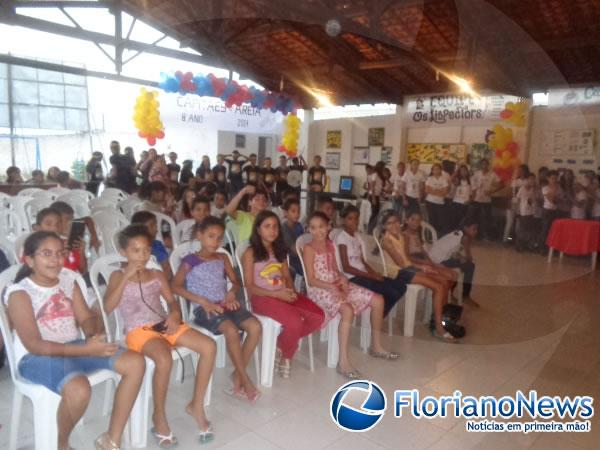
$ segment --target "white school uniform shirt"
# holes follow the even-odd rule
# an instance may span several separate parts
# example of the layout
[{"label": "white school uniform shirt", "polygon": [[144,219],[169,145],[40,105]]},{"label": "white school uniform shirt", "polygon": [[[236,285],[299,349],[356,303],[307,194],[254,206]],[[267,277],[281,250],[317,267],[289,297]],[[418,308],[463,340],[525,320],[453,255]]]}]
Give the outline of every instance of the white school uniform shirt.
[{"label": "white school uniform shirt", "polygon": [[[436,177],[432,175],[427,178],[425,185],[433,189],[443,189],[448,188],[449,184],[447,179],[442,175]],[[436,204],[443,205],[444,203],[444,196],[441,196],[433,194],[427,194],[426,201]]]},{"label": "white school uniform shirt", "polygon": [[553,202],[552,202],[546,198],[547,194],[552,191],[551,186],[547,185],[542,188],[543,202],[543,208],[547,210],[555,210],[557,209],[557,205],[556,200],[557,200],[558,196],[558,187],[555,187],[555,201]]},{"label": "white school uniform shirt", "polygon": [[475,191],[475,196],[474,201],[480,203],[491,203],[491,196],[487,195],[484,191],[490,190],[496,185],[501,182],[500,178],[491,170],[484,174],[482,170],[475,172],[471,180],[473,187]]},{"label": "white school uniform shirt", "polygon": [[409,169],[407,169],[402,179],[402,180],[405,185],[405,190],[406,196],[416,199],[420,199],[421,197],[422,187],[425,182],[426,178],[425,174],[419,169],[416,174]]},{"label": "white school uniform shirt", "polygon": [[471,199],[472,188],[470,183],[466,179],[461,179],[459,184],[456,188],[453,199],[454,203],[464,204],[468,204]]},{"label": "white school uniform shirt", "polygon": [[518,202],[517,195],[521,187],[525,184],[525,180],[520,178],[518,179],[513,179],[511,182],[511,192],[512,198],[511,200],[514,205],[518,204]]},{"label": "white school uniform shirt", "polygon": [[584,189],[575,195],[575,201],[579,202],[582,201],[584,202],[583,206],[577,206],[575,203],[571,208],[570,214],[571,218],[576,219],[584,220],[586,218],[585,211],[587,200],[587,194]]},{"label": "white school uniform shirt", "polygon": [[518,191],[515,197],[518,203],[518,211],[520,216],[530,216],[534,215],[535,211],[535,206],[537,201],[536,196],[536,189],[532,187],[528,189],[526,186],[521,186]]},{"label": "white school uniform shirt", "polygon": [[402,196],[403,193],[402,178],[403,177],[396,173],[391,177],[390,181],[393,185],[393,196],[398,197]]},{"label": "white school uniform shirt", "polygon": [[[361,271],[366,272],[366,268],[362,261],[362,244],[361,240],[357,235],[351,236],[345,231],[341,231],[335,239],[335,246],[345,245],[347,250],[347,255],[350,266]],[[354,275],[344,272],[344,275],[349,279],[354,277]],[[341,263],[340,268],[341,270]]]}]

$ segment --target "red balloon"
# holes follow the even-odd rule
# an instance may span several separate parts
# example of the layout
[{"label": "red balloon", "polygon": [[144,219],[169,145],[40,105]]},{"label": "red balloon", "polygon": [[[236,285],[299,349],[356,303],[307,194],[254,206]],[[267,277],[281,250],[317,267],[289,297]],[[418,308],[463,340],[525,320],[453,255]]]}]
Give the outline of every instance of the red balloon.
[{"label": "red balloon", "polygon": [[159,131],[156,136],[156,137],[160,139],[164,138],[165,134],[164,135],[164,131]]},{"label": "red balloon", "polygon": [[226,80],[222,78],[218,78],[214,77],[212,79],[211,77],[211,82],[214,92],[214,96],[219,97],[220,97],[226,88]]},{"label": "red balloon", "polygon": [[183,77],[183,73],[179,70],[175,72],[175,76],[179,79],[181,80]]},{"label": "red balloon", "polygon": [[148,144],[152,146],[154,146],[156,143],[156,138],[153,136],[149,136],[147,139]]},{"label": "red balloon", "polygon": [[139,131],[138,134],[139,137],[144,138],[146,137],[146,133],[142,132],[144,131]]},{"label": "red balloon", "polygon": [[503,119],[508,119],[513,115],[513,111],[505,109],[506,110],[501,111],[500,116]]},{"label": "red balloon", "polygon": [[506,150],[509,151],[514,157],[518,153],[519,147],[517,143],[513,141],[508,144],[507,143]]},{"label": "red balloon", "polygon": [[499,158],[501,158],[503,151],[503,149],[498,149],[496,150],[495,151],[495,155]]},{"label": "red balloon", "polygon": [[277,147],[277,151],[282,153],[286,153],[287,151],[286,147],[284,145],[280,145]]}]

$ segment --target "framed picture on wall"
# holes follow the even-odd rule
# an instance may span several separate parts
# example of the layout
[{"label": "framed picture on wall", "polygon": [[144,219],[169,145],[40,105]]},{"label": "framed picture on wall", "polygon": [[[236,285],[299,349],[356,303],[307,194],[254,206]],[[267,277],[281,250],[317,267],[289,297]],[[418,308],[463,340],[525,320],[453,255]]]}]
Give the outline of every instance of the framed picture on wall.
[{"label": "framed picture on wall", "polygon": [[392,161],[392,147],[382,147],[381,152],[381,156],[380,161],[384,162],[387,165],[391,165]]},{"label": "framed picture on wall", "polygon": [[384,144],[385,129],[383,128],[369,128],[368,131],[368,145],[371,146],[383,146]]},{"label": "framed picture on wall", "polygon": [[246,146],[246,136],[242,134],[236,134],[235,137],[235,147],[239,149],[244,149]]},{"label": "framed picture on wall", "polygon": [[358,165],[365,165],[369,163],[370,148],[366,146],[357,146],[353,148],[352,160],[353,164]]},{"label": "framed picture on wall", "polygon": [[341,154],[338,152],[327,152],[325,156],[325,169],[339,170],[340,168],[340,160]]},{"label": "framed picture on wall", "polygon": [[342,135],[342,134],[341,130],[328,130],[326,135],[327,143],[326,141],[327,147],[325,148],[332,149],[341,149]]}]

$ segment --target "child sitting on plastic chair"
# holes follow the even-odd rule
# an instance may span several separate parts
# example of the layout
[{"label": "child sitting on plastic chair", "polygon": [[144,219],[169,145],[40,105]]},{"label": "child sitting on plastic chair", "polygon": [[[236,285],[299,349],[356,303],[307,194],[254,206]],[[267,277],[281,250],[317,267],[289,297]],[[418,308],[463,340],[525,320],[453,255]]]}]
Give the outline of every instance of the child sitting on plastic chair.
[{"label": "child sitting on plastic chair", "polygon": [[[204,399],[215,362],[216,346],[212,339],[182,323],[180,308],[172,293],[165,275],[161,271],[147,269],[146,266],[150,258],[152,237],[143,225],[130,225],[119,234],[119,246],[122,254],[127,260],[122,269],[111,273],[104,301],[105,310],[108,315],[118,307],[122,319],[128,348],[152,359],[155,364],[153,387],[154,408],[152,432],[160,448],[171,448],[177,445],[177,440],[169,426],[166,415],[166,398],[172,364],[172,349],[178,346],[189,348],[200,355],[192,399],[186,408],[186,412],[195,419],[199,432],[198,438],[201,444],[213,439],[213,431],[204,409]],[[161,297],[165,299],[170,309],[166,312],[161,302]]]},{"label": "child sitting on plastic chair", "polygon": [[[260,396],[260,392],[252,382],[245,370],[255,350],[261,335],[261,323],[235,299],[240,287],[238,279],[227,255],[217,252],[222,244],[225,226],[222,220],[211,216],[194,226],[194,235],[201,243],[200,251],[188,255],[184,258],[173,280],[173,292],[194,303],[194,322],[214,334],[224,334],[229,355],[235,369],[231,376],[233,387],[225,391],[229,395],[255,402]],[[240,330],[246,332],[246,337],[242,345],[240,341]],[[227,290],[227,278],[233,286]]]},{"label": "child sitting on plastic chair", "polygon": [[[3,301],[8,305],[8,314],[16,332],[14,342],[18,371],[22,377],[33,383],[42,385],[62,397],[57,412],[58,450],[68,450],[70,434],[85,412],[91,397],[91,388],[87,376],[101,370],[113,370],[122,376],[115,397],[109,429],[95,440],[95,448],[99,450],[118,450],[124,429],[137,396],[145,369],[144,359],[133,352],[122,349],[116,344],[106,342],[104,331],[86,304],[72,271],[63,267],[65,252],[62,241],[56,233],[45,231],[36,231],[27,238],[24,245],[25,263],[17,274],[14,284],[8,287]],[[87,338],[82,341],[79,327]]]}]

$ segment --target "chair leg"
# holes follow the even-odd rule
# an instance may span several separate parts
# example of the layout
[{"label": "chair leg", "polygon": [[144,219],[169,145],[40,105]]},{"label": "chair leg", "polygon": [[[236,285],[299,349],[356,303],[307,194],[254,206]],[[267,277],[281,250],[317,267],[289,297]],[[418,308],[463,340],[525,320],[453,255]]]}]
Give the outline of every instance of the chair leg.
[{"label": "chair leg", "polygon": [[360,328],[361,326],[360,341],[360,346],[363,352],[366,354],[370,345],[371,333],[371,328],[370,317],[371,309],[367,307],[361,314],[361,321]]},{"label": "chair leg", "polygon": [[320,342],[327,342],[328,338],[328,327],[327,327],[320,329]]},{"label": "chair leg", "polygon": [[216,340],[217,351],[216,356],[216,360],[215,364],[217,368],[221,368],[225,367],[226,363],[226,354],[227,356],[226,343],[224,338],[221,334]]},{"label": "chair leg", "polygon": [[53,450],[57,449],[58,430],[57,429],[57,411],[61,398],[55,394],[45,395],[40,400],[39,404],[35,403],[33,407],[34,422],[35,450]]},{"label": "chair leg", "polygon": [[460,306],[462,306],[463,302],[463,298],[464,278],[464,274],[462,271],[458,271],[459,275],[457,280],[456,295],[459,307]]},{"label": "chair leg", "polygon": [[268,326],[263,328],[261,366],[261,385],[267,387],[271,387],[273,381],[274,363],[276,348],[276,344],[278,333],[277,326]]},{"label": "chair leg", "polygon": [[419,296],[421,291],[417,286],[409,285],[405,295],[404,328],[404,336],[411,337],[414,335],[414,328],[416,312],[417,302]]},{"label": "chair leg", "polygon": [[154,369],[154,363],[148,358],[146,358],[146,369],[141,387],[131,412],[129,423],[130,445],[133,448],[145,448],[147,445],[147,436],[150,428],[149,424],[150,418],[150,406],[152,394],[152,384]]},{"label": "chair leg", "polygon": [[327,325],[327,332],[329,336],[328,345],[327,363],[328,367],[332,368],[336,368],[339,358],[339,352],[338,331],[339,325],[341,318],[339,314],[332,318]]},{"label": "chair leg", "polygon": [[21,414],[21,410],[23,401],[23,396],[16,387],[14,388],[13,401],[11,415],[10,429],[9,446],[9,450],[17,450],[17,444]]},{"label": "chair leg", "polygon": [[107,416],[111,409],[111,401],[114,395],[113,385],[115,390],[117,381],[110,380],[105,383],[105,390],[102,413],[103,417]]},{"label": "chair leg", "polygon": [[311,372],[314,372],[315,368],[314,365],[314,361],[313,342],[312,335],[309,335],[305,337],[308,341],[309,359],[309,367]]}]

